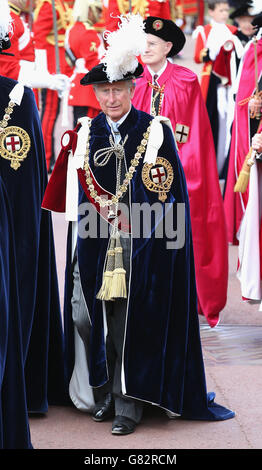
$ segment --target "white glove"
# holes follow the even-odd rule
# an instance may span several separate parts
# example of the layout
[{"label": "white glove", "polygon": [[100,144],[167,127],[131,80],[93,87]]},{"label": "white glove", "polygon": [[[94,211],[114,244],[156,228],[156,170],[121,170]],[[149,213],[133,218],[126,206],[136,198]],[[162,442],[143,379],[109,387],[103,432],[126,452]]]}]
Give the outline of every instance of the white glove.
[{"label": "white glove", "polygon": [[20,62],[20,70],[18,78],[18,81],[24,85],[33,88],[47,88],[58,91],[59,95],[63,93],[69,86],[70,79],[66,75],[60,74],[56,74],[52,75],[46,70],[42,70],[36,69],[35,62],[31,62],[22,60]]},{"label": "white glove", "polygon": [[63,74],[55,74],[53,75],[49,74],[49,79],[51,80],[48,87],[46,88],[49,88],[53,90],[57,90],[58,91],[58,95],[61,97],[66,90],[70,88],[70,78]]}]

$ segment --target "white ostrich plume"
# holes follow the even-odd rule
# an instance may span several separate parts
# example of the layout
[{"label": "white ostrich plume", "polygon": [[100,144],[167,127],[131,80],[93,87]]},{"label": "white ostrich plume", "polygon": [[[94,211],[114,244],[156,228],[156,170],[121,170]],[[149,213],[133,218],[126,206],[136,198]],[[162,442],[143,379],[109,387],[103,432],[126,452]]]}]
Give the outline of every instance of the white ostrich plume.
[{"label": "white ostrich plume", "polygon": [[143,53],[146,47],[146,34],[144,30],[143,18],[138,14],[135,15],[129,14],[125,16],[121,14],[119,17],[120,21],[118,30],[111,32],[105,32],[104,36],[108,44],[108,47],[102,60],[105,66],[107,76],[110,82],[121,80],[128,73],[133,73],[135,70],[138,64],[137,56]]},{"label": "white ostrich plume", "polygon": [[5,37],[8,33],[12,34],[13,30],[12,23],[12,19],[10,13],[9,5],[7,0],[3,0],[1,3],[1,7],[0,26],[0,41],[5,39]]},{"label": "white ostrich plume", "polygon": [[261,0],[253,0],[252,3],[251,8],[249,10],[250,14],[253,15],[257,15],[261,13],[262,11],[262,7]]}]

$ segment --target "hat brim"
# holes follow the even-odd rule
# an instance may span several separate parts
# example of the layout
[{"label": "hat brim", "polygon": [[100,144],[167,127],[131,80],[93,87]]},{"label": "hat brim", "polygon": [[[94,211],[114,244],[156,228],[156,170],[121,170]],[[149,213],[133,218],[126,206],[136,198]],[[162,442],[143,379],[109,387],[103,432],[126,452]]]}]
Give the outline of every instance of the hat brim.
[{"label": "hat brim", "polygon": [[251,24],[256,27],[258,28],[262,27],[262,11],[259,15],[255,15],[257,16],[252,20]]},{"label": "hat brim", "polygon": [[252,15],[250,12],[250,9],[252,5],[247,5],[249,4],[242,6],[233,11],[229,16],[230,19],[234,19],[238,17],[246,16],[250,17],[254,17],[256,15]]},{"label": "hat brim", "polygon": [[[114,82],[110,82],[107,76],[106,72],[105,63],[101,63],[91,69],[80,81],[81,86],[82,85],[90,85],[106,83],[114,83]],[[131,80],[137,78],[142,75],[143,71],[143,67],[139,62],[134,72],[130,72],[125,75],[120,79],[115,81],[115,82]]]}]

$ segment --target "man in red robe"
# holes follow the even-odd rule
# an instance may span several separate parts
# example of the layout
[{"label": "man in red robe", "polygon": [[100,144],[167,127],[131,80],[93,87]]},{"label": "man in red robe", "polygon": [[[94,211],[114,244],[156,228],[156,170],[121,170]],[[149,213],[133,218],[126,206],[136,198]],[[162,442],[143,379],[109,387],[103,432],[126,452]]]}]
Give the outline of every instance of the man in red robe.
[{"label": "man in red robe", "polygon": [[[229,242],[239,245],[237,274],[241,287],[241,294],[243,299],[261,302],[262,296],[262,230],[261,226],[262,206],[262,97],[262,39],[257,37],[251,41],[241,64],[241,72],[236,102],[234,123],[232,131],[232,141],[229,162],[229,169],[224,202]],[[262,13],[251,22],[255,25],[262,27]]]},{"label": "man in red robe", "polygon": [[232,138],[230,150],[228,174],[227,178],[224,202],[228,236],[228,241],[236,245],[238,244],[237,236],[242,218],[248,201],[249,187],[243,192],[234,192],[234,188],[245,160],[250,148],[252,135],[258,130],[259,122],[256,118],[250,119],[250,106],[253,101],[248,99],[255,94],[256,89],[255,76],[255,60],[257,60],[258,68],[258,76],[260,76],[262,71],[262,39],[260,39],[256,45],[252,40],[243,59],[239,84],[237,93],[234,120],[232,130]]},{"label": "man in red robe", "polygon": [[[39,0],[34,13],[34,18],[33,29],[36,53],[39,66],[47,68],[50,74],[61,73],[70,77],[72,73],[72,69],[66,59],[64,43],[66,30],[72,23],[72,16],[71,12],[72,0],[55,0],[56,24],[56,29],[55,27],[51,0]],[[50,173],[55,160],[54,133],[55,125],[57,121],[59,113],[61,101],[61,96],[54,90],[47,89],[41,90],[41,100],[42,104],[41,121],[44,140],[48,172]]]},{"label": "man in red robe", "polygon": [[[214,144],[209,119],[196,74],[186,68],[170,62],[167,58],[172,57],[182,49],[185,39],[183,32],[171,21],[159,18],[149,17],[145,22],[145,30],[148,36],[148,46],[142,58],[145,65],[143,77],[137,80],[133,103],[136,108],[152,114],[160,114],[169,118],[172,124],[187,182],[190,204],[195,262],[199,312],[205,316],[210,326],[215,326],[219,320],[219,312],[225,307],[227,296],[228,268],[228,252],[225,221],[223,207],[223,202],[219,185]],[[153,84],[154,76],[158,71],[160,77],[156,79],[157,85]]]},{"label": "man in red robe", "polygon": [[74,128],[77,124],[77,119],[84,116],[95,117],[100,111],[100,106],[96,98],[92,87],[86,87],[89,89],[83,91],[80,81],[88,71],[98,64],[100,59],[104,52],[103,39],[101,35],[98,31],[96,25],[102,13],[102,4],[101,0],[75,0],[73,10],[74,24],[67,30],[65,40],[66,53],[74,66],[73,74],[70,78],[70,87],[68,101],[68,105],[73,106]]}]

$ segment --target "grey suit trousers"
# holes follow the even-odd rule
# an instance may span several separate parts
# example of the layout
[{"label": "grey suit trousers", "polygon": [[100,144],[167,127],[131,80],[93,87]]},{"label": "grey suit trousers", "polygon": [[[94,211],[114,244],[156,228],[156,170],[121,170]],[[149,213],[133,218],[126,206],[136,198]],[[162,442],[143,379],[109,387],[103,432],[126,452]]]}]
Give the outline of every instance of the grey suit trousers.
[{"label": "grey suit trousers", "polygon": [[[123,344],[125,335],[126,321],[127,303],[126,299],[119,299],[113,302],[106,302],[106,314],[108,330],[106,342],[107,348],[107,360],[109,376],[109,381],[101,387],[97,388],[93,388],[94,397],[96,402],[103,400],[103,396],[110,391],[113,393],[115,401],[115,415],[121,415],[132,419],[137,423],[141,420],[143,409],[143,403],[138,400],[124,396],[122,392],[121,381],[122,356],[123,352]],[[88,363],[88,346],[91,326],[81,286],[79,272],[78,262],[75,255],[74,262],[74,269],[73,273],[74,279],[72,301],[72,317],[75,325],[85,345],[87,360]],[[128,286],[130,271],[130,237],[121,237],[121,242],[123,249],[123,261],[126,272],[127,288]]]}]

